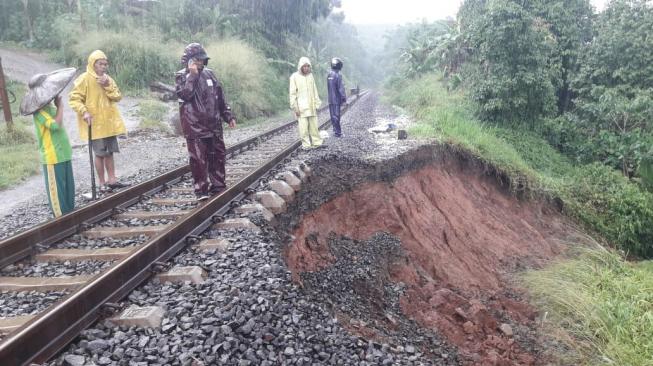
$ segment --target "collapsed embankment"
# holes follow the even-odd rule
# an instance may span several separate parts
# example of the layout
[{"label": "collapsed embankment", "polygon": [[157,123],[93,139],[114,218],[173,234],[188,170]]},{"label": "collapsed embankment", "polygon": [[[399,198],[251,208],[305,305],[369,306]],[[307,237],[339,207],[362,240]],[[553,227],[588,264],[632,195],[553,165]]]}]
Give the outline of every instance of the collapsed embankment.
[{"label": "collapsed embankment", "polygon": [[[332,309],[333,313],[354,332],[379,342],[390,341],[394,336],[415,337],[420,352],[433,354],[434,364],[531,365],[545,362],[536,328],[536,312],[523,297],[523,293],[515,283],[513,274],[525,269],[541,266],[564,251],[563,242],[575,231],[574,226],[549,203],[516,198],[509,193],[501,174],[465,154],[443,147],[425,146],[380,164],[373,164],[331,155],[323,156],[311,164],[314,172],[311,182],[305,185],[296,201],[281,219],[279,227],[292,234],[284,250],[284,257],[297,282]],[[453,347],[453,354],[434,351],[430,342],[441,342]]]}]

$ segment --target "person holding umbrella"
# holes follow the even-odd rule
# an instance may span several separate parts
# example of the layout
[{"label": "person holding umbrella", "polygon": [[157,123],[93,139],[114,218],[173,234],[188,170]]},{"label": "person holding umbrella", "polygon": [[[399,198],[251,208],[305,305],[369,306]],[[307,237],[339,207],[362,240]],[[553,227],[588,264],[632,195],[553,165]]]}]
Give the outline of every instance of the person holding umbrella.
[{"label": "person holding umbrella", "polygon": [[73,210],[75,202],[75,191],[72,164],[72,149],[65,129],[62,124],[63,118],[63,106],[60,94],[69,82],[75,77],[76,68],[68,68],[55,71],[48,74],[38,74],[32,77],[28,84],[29,89],[21,102],[20,111],[22,115],[33,115],[39,147],[40,159],[43,166],[46,188],[51,209],[54,217],[59,217]]}]

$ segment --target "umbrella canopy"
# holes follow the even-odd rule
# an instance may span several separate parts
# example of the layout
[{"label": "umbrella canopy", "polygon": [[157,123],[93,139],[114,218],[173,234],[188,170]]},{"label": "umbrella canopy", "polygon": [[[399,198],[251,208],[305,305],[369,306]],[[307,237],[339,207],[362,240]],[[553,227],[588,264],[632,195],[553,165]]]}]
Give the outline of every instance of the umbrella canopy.
[{"label": "umbrella canopy", "polygon": [[64,90],[64,89],[74,77],[77,70],[74,68],[65,68],[46,74],[37,74],[32,77],[28,84],[29,90],[21,101],[20,110],[21,115],[30,115],[37,111],[46,105]]}]

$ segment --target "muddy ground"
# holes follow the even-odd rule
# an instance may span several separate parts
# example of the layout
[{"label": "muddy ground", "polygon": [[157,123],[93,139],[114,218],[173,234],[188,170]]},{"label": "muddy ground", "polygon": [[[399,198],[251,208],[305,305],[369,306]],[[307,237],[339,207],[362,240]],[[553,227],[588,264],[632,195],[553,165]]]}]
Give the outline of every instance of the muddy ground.
[{"label": "muddy ground", "polygon": [[[403,143],[404,149],[392,149],[396,156],[388,157],[388,149],[379,149],[379,137],[370,141],[368,137],[351,146],[338,145],[333,150],[315,153],[309,162],[314,174],[287,213],[280,218],[279,230],[287,235],[283,255],[296,283],[322,303],[352,332],[381,343],[404,337],[413,339],[418,351],[431,356],[434,364],[493,365],[542,365],[559,363],[555,353],[565,352],[564,347],[547,338],[538,327],[541,315],[529,303],[525,292],[519,285],[519,274],[528,269],[539,268],[565,253],[568,242],[574,241],[580,233],[576,225],[562,215],[553,203],[518,199],[509,193],[499,174],[465,153],[440,145],[419,146]],[[452,347],[450,352],[442,351],[443,347]]]}]

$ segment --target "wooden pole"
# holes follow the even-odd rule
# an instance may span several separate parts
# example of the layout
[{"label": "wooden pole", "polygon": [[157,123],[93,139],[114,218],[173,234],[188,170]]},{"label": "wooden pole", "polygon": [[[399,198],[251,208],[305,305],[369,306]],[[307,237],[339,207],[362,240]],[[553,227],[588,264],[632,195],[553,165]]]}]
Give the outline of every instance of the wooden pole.
[{"label": "wooden pole", "polygon": [[9,100],[7,91],[6,86],[4,74],[2,67],[2,60],[0,56],[0,97],[3,109],[4,117],[7,124],[7,129],[13,129],[13,123]]}]

